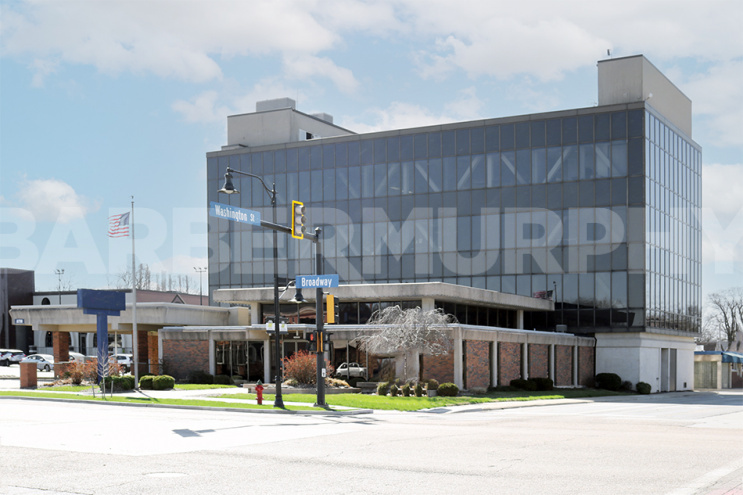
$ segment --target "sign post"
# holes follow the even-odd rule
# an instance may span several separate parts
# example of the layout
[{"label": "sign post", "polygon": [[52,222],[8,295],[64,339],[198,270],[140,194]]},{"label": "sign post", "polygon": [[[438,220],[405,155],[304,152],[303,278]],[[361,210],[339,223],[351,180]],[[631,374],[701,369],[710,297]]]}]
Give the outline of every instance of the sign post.
[{"label": "sign post", "polygon": [[121,311],[125,310],[125,294],[122,292],[99,290],[79,289],[77,293],[77,307],[83,309],[84,314],[92,314],[97,316],[97,383],[100,383],[106,375],[108,367],[108,327],[107,320],[108,316],[119,316]]}]

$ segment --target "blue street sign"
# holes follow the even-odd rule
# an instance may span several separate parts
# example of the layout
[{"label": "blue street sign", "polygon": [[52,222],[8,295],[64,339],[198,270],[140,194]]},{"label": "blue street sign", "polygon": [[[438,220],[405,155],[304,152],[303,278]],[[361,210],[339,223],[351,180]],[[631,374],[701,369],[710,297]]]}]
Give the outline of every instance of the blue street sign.
[{"label": "blue street sign", "polygon": [[219,203],[211,201],[209,211],[211,216],[227,220],[256,225],[261,225],[261,220],[259,212]]},{"label": "blue street sign", "polygon": [[334,274],[332,275],[320,275],[300,276],[296,276],[295,288],[324,288],[339,287],[339,275]]}]

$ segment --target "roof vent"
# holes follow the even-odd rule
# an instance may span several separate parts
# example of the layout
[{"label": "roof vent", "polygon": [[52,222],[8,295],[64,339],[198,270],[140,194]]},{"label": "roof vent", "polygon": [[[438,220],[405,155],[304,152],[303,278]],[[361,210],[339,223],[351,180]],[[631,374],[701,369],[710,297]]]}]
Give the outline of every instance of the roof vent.
[{"label": "roof vent", "polygon": [[315,113],[311,114],[311,116],[324,121],[328,123],[333,123],[333,116],[329,114],[323,112],[321,113]]}]

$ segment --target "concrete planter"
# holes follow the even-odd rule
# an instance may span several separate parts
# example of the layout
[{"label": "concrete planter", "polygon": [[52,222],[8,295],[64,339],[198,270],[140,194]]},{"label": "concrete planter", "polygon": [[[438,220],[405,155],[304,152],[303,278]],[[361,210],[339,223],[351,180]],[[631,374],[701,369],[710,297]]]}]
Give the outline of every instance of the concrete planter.
[{"label": "concrete planter", "polygon": [[434,397],[438,395],[436,390],[427,390],[426,392],[428,397]]}]

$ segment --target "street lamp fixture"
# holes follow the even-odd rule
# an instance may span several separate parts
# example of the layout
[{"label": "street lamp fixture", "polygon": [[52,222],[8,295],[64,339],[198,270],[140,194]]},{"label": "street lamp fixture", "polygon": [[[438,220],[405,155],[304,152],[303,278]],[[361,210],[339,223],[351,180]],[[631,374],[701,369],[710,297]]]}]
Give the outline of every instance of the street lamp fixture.
[{"label": "street lamp fixture", "polygon": [[[274,407],[280,408],[284,408],[281,386],[282,375],[281,364],[280,321],[279,284],[278,271],[278,249],[277,232],[274,228],[273,233],[273,254],[274,276],[274,327],[276,344],[275,351],[275,363],[276,369],[275,386],[276,390]],[[242,175],[258,179],[271,200],[273,219],[273,224],[277,225],[276,195],[275,182],[270,189],[261,177],[253,174],[240,171],[227,167],[225,175],[225,181],[222,188],[218,192],[229,194],[238,194],[239,190],[234,187],[232,172]]]}]

